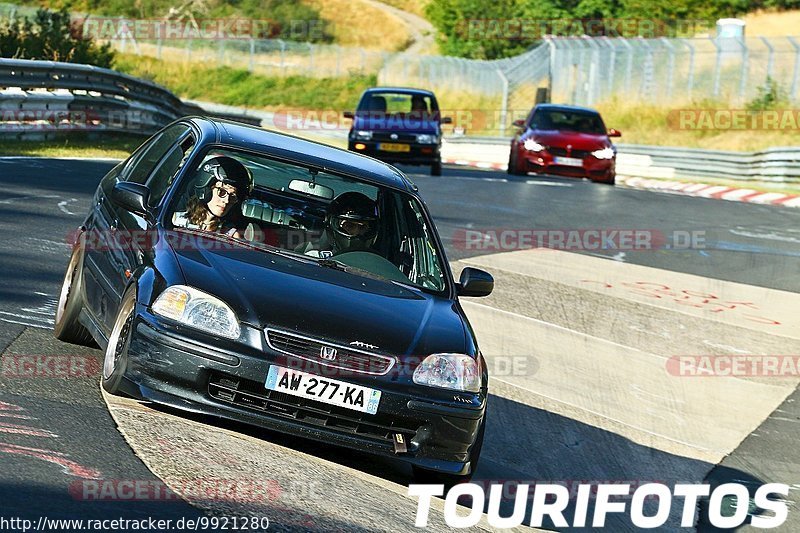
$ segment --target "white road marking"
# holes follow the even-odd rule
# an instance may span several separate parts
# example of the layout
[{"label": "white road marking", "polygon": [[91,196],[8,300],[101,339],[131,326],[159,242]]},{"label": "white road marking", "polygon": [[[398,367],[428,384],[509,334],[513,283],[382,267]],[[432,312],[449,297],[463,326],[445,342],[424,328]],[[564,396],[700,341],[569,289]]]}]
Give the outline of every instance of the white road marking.
[{"label": "white road marking", "polygon": [[742,354],[750,354],[750,351],[742,350],[728,345],[720,344],[715,343],[704,339],[703,343],[713,348],[719,349],[723,350],[727,352],[732,352]]},{"label": "white road marking", "polygon": [[59,209],[66,214],[73,216],[77,214],[72,212],[67,209],[67,204],[79,201],[75,198],[71,198],[71,199],[59,202],[58,205]]},{"label": "white road marking", "polygon": [[10,323],[18,324],[47,330],[51,329],[50,327],[40,324],[25,322],[0,317],[0,321]]},{"label": "white road marking", "polygon": [[51,318],[44,318],[37,316],[21,314],[8,312],[4,311],[0,311],[0,314],[13,317],[20,319],[31,321],[36,321],[43,322],[47,324],[54,324],[54,320]]},{"label": "white road marking", "polygon": [[556,182],[545,181],[537,180],[526,180],[526,184],[539,185],[555,187],[573,187],[573,184]]},{"label": "white road marking", "polygon": [[14,197],[3,200],[0,200],[0,204],[6,205],[17,201],[33,199],[56,199],[61,197],[57,195],[26,195],[24,196]]},{"label": "white road marking", "polygon": [[729,232],[739,236],[768,240],[796,243],[800,243],[800,238],[792,237],[778,234],[774,232],[764,233],[759,233],[743,230],[731,229]]}]

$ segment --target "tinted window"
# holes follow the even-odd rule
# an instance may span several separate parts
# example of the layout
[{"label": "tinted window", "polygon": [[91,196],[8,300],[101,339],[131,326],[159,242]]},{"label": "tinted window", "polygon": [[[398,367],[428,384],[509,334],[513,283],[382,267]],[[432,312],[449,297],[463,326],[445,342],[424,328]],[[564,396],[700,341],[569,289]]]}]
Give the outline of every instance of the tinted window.
[{"label": "tinted window", "polygon": [[434,98],[430,95],[393,92],[371,92],[363,97],[358,108],[358,112],[384,112],[390,114],[418,112],[425,113],[433,113],[438,112],[438,106]]},{"label": "tinted window", "polygon": [[148,182],[148,186],[150,190],[149,204],[153,207],[158,205],[173,182],[174,178],[178,172],[183,166],[189,157],[195,144],[194,138],[189,136],[171,150],[163,160]]},{"label": "tinted window", "polygon": [[166,153],[170,150],[180,137],[188,131],[189,127],[183,124],[176,124],[163,131],[163,132],[141,151],[140,155],[133,158],[129,164],[130,168],[125,171],[128,181],[144,184],[158,163]]},{"label": "tinted window", "polygon": [[599,115],[594,113],[589,113],[581,111],[554,110],[541,109],[535,112],[531,120],[530,127],[534,129],[545,130],[562,130],[593,134],[602,134],[606,133],[604,125]]}]

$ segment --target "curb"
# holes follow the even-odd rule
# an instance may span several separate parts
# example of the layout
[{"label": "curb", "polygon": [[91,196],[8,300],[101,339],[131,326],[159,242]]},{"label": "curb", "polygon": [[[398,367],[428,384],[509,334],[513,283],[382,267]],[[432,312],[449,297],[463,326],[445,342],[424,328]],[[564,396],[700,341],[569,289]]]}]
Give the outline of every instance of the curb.
[{"label": "curb", "polygon": [[721,185],[710,185],[706,183],[691,183],[634,177],[618,176],[618,182],[632,188],[654,190],[662,192],[714,199],[757,204],[790,207],[800,207],[800,195],[793,195],[775,192],[766,192],[753,190],[748,188],[732,187]]},{"label": "curb", "polygon": [[[691,183],[617,175],[617,183],[631,188],[642,189],[689,196],[757,204],[800,208],[800,195],[788,194],[776,192],[765,192],[742,187],[734,187],[701,183]],[[464,159],[452,159],[442,158],[443,163],[484,169],[507,170],[507,165],[503,163],[494,163],[468,160]]]},{"label": "curb", "polygon": [[484,169],[505,170],[507,169],[507,164],[503,163],[492,163],[488,162],[474,161],[462,159],[454,159],[442,158],[442,163],[451,164],[462,166],[466,166]]}]

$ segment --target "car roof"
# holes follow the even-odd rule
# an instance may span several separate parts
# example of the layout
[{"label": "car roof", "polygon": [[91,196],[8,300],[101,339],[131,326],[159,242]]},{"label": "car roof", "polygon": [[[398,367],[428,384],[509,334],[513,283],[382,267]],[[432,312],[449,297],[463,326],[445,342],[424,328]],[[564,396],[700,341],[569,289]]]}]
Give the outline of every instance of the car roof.
[{"label": "car roof", "polygon": [[366,90],[364,92],[365,95],[373,92],[391,92],[407,94],[416,94],[428,96],[433,96],[433,92],[428,90],[406,87],[392,87],[388,86],[386,87],[373,87]]},{"label": "car roof", "polygon": [[266,155],[292,160],[318,169],[347,175],[379,185],[415,192],[416,188],[400,171],[385,163],[363,155],[282,133],[266,130],[259,127],[217,118],[192,116],[181,119],[191,121],[201,132],[201,142],[213,143],[260,152]]},{"label": "car roof", "polygon": [[560,111],[578,111],[590,113],[595,114],[601,114],[595,109],[586,107],[563,104],[540,103],[535,106],[535,109],[544,109]]}]

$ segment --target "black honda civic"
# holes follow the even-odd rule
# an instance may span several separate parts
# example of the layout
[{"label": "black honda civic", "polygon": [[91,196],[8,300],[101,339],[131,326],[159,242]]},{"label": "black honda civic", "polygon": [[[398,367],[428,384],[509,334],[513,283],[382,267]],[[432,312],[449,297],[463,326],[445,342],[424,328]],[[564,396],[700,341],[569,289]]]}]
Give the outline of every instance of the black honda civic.
[{"label": "black honda civic", "polygon": [[362,155],[232,122],[190,116],[165,127],[102,178],[84,224],[77,230],[54,321],[56,337],[67,342],[98,345],[105,351],[101,383],[106,391],[269,428],[273,430],[405,460],[411,464],[418,480],[454,482],[468,478],[477,466],[486,427],[488,369],[457,297],[489,295],[494,285],[490,274],[467,267],[455,283],[439,238],[416,186],[394,167]]}]

